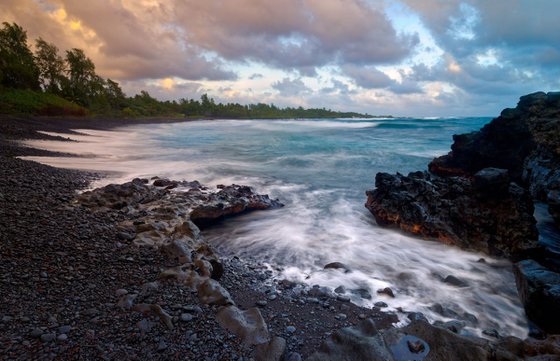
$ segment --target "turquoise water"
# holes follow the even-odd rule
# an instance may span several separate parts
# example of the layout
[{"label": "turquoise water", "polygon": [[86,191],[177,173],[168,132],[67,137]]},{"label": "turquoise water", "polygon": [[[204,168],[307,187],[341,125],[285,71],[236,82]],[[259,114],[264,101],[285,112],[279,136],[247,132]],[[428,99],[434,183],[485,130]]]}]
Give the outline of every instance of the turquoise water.
[{"label": "turquoise water", "polygon": [[[425,313],[431,321],[450,319],[431,311],[433,305],[438,303],[460,315],[466,312],[476,316],[479,323],[469,325],[466,331],[479,334],[485,328],[497,329],[501,334],[526,335],[526,319],[518,299],[510,263],[403,234],[395,230],[379,227],[364,206],[366,189],[373,189],[376,172],[407,172],[426,169],[430,160],[449,151],[453,134],[475,131],[492,119],[488,118],[402,119],[328,120],[217,120],[128,127],[109,132],[85,130],[90,136],[76,136],[80,143],[33,142],[33,145],[55,150],[93,155],[88,158],[34,158],[52,165],[75,168],[105,170],[119,172],[97,184],[128,180],[134,177],[164,176],[175,179],[198,180],[209,185],[238,183],[250,185],[260,193],[266,193],[286,204],[284,208],[263,212],[256,212],[234,218],[204,232],[206,239],[225,255],[234,255],[270,265],[277,277],[335,288],[343,284],[354,302],[369,307],[378,301],[385,301],[393,311],[398,308]],[[469,288],[459,289],[441,282],[448,275],[454,275],[468,282]],[[348,273],[323,269],[324,264],[335,261],[344,263],[354,271]],[[391,287],[397,296],[393,299],[376,294],[376,289]],[[368,290],[373,299],[362,299],[350,291],[359,288]],[[488,263],[476,262],[483,256]]]}]

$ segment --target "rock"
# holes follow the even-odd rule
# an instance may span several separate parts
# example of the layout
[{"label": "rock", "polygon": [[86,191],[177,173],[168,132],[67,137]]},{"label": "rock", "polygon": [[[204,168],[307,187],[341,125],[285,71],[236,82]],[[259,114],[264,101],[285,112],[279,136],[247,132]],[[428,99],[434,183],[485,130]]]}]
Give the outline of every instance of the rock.
[{"label": "rock", "polygon": [[338,269],[342,270],[346,273],[351,272],[351,269],[347,266],[344,264],[340,262],[333,262],[326,264],[324,267],[324,269]]},{"label": "rock", "polygon": [[191,314],[187,313],[182,313],[180,316],[180,320],[184,322],[188,322],[193,320],[193,316]]},{"label": "rock", "polygon": [[483,331],[482,329],[482,334],[498,339],[500,338],[499,332],[497,330],[493,329],[484,329]]},{"label": "rock", "polygon": [[302,361],[302,358],[300,354],[296,352],[292,352],[288,353],[285,359],[285,361]]},{"label": "rock", "polygon": [[254,194],[250,187],[235,185],[224,187],[216,193],[210,194],[204,203],[196,207],[191,211],[190,216],[191,220],[199,227],[203,227],[214,223],[226,217],[249,211],[282,207],[284,205],[277,200],[272,200],[266,195]]},{"label": "rock", "polygon": [[560,333],[560,312],[558,312],[560,305],[560,274],[550,270],[533,260],[525,260],[514,264],[514,272],[518,291],[528,317],[538,326],[548,333]]},{"label": "rock", "polygon": [[41,341],[47,343],[47,342],[51,342],[55,340],[56,338],[56,334],[54,333],[45,333],[40,336]]},{"label": "rock", "polygon": [[43,334],[44,330],[40,328],[35,328],[31,331],[30,336],[34,338],[39,338]]},{"label": "rock", "polygon": [[487,360],[493,359],[491,347],[487,340],[471,337],[466,337],[451,332],[446,329],[435,327],[424,321],[414,321],[406,327],[399,329],[390,329],[384,332],[384,338],[386,343],[389,347],[397,360],[420,360],[429,355],[429,360],[440,361]]},{"label": "rock", "polygon": [[128,292],[126,289],[118,289],[115,291],[115,295],[120,298],[121,297],[129,293]]},{"label": "rock", "polygon": [[158,317],[163,324],[167,326],[168,329],[173,329],[173,321],[171,316],[164,310],[163,310],[161,306],[157,304],[149,304],[143,303],[132,306],[132,310],[134,311],[143,313],[144,315],[153,314]]},{"label": "rock", "polygon": [[58,328],[58,332],[61,334],[66,334],[73,328],[69,325],[63,325]]},{"label": "rock", "polygon": [[260,300],[256,302],[256,305],[260,307],[265,307],[267,305],[267,301],[263,300]]},{"label": "rock", "polygon": [[473,185],[476,190],[486,196],[493,197],[503,196],[503,195],[507,194],[508,188],[510,181],[509,174],[507,169],[491,168],[485,168],[474,174],[474,181]]},{"label": "rock", "polygon": [[408,314],[407,317],[410,321],[423,321],[428,322],[427,318],[422,313],[418,312],[412,312]]},{"label": "rock", "polygon": [[172,181],[168,179],[157,179],[153,182],[153,186],[158,187],[166,187],[167,189],[171,189],[177,187],[178,185],[179,184],[175,181]]},{"label": "rock", "polygon": [[382,337],[377,330],[374,323],[371,319],[366,319],[356,326],[343,328],[334,332],[320,347],[317,352],[311,355],[307,360],[310,361],[355,361],[367,360],[376,361],[392,361],[394,360],[389,350],[388,350]]},{"label": "rock", "polygon": [[448,275],[444,280],[443,282],[460,288],[468,287],[469,285],[468,283],[452,275]]},{"label": "rock", "polygon": [[336,299],[341,302],[350,302],[350,297],[345,295],[337,295]]},{"label": "rock", "polygon": [[257,345],[255,349],[255,361],[279,361],[284,360],[284,356],[286,351],[286,341],[284,338],[275,336],[271,339],[269,343]]},{"label": "rock", "polygon": [[191,254],[191,250],[186,242],[180,239],[176,239],[162,245],[160,249],[162,253],[171,261],[175,262],[175,265],[180,265],[192,262]]},{"label": "rock", "polygon": [[224,272],[224,267],[222,263],[217,260],[211,258],[210,263],[212,267],[211,278],[215,280],[220,280]]},{"label": "rock", "polygon": [[512,257],[530,253],[538,247],[537,240],[538,236],[533,215],[533,204],[528,192],[513,183],[509,185],[507,194],[499,198],[488,197],[478,191],[470,179],[458,177],[437,178],[420,171],[407,176],[382,173],[376,175],[376,190],[367,191],[368,198],[366,206],[374,216],[378,224],[386,226],[396,226],[403,230],[426,238],[433,239],[465,249],[480,251],[493,255]]},{"label": "rock", "polygon": [[384,308],[388,307],[388,304],[382,301],[378,301],[377,303],[376,301],[374,305],[375,307]]},{"label": "rock", "polygon": [[199,300],[204,304],[224,306],[227,305],[233,305],[234,303],[228,291],[223,288],[218,282],[212,279],[208,279],[200,284],[197,289]]},{"label": "rock", "polygon": [[351,290],[351,293],[357,295],[363,299],[371,300],[372,298],[372,296],[368,289],[362,288],[357,288],[359,289],[355,289]]},{"label": "rock", "polygon": [[63,334],[58,335],[57,340],[61,342],[67,341],[68,337],[67,335],[63,333]]},{"label": "rock", "polygon": [[286,327],[286,332],[290,334],[291,334],[295,333],[296,329],[294,326],[291,325]]},{"label": "rock", "polygon": [[215,317],[221,327],[231,332],[241,339],[244,344],[249,345],[256,345],[268,342],[269,336],[267,326],[258,308],[253,308],[243,311],[234,306],[228,306],[220,309]]},{"label": "rock", "polygon": [[130,241],[134,240],[134,239],[136,235],[132,233],[122,231],[117,233],[117,237],[119,240]]},{"label": "rock", "polygon": [[160,352],[161,352],[168,348],[168,347],[164,340],[160,340],[157,347],[157,351]]},{"label": "rock", "polygon": [[377,294],[383,294],[387,295],[392,298],[396,297],[395,296],[392,289],[388,287],[385,287],[387,288],[377,290]]},{"label": "rock", "polygon": [[347,315],[343,313],[337,313],[339,314],[335,315],[335,319],[342,321],[346,320],[347,319]]},{"label": "rock", "polygon": [[137,297],[139,295],[135,294],[124,294],[119,300],[117,303],[117,306],[122,308],[124,309],[128,309],[132,308],[134,301]]},{"label": "rock", "polygon": [[345,287],[341,285],[341,286],[336,287],[334,290],[335,293],[340,294],[344,294],[346,292],[346,288]]}]

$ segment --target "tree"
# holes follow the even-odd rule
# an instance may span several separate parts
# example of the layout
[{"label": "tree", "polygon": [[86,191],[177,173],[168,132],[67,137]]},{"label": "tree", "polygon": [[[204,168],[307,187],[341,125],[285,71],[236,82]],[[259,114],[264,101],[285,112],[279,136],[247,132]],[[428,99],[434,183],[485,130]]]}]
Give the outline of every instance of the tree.
[{"label": "tree", "polygon": [[44,90],[51,93],[60,94],[65,83],[66,78],[65,78],[64,73],[66,69],[65,63],[63,59],[58,53],[58,48],[53,44],[47,42],[41,38],[36,39],[36,49],[35,59],[39,72],[39,80]]},{"label": "tree", "polygon": [[39,72],[32,53],[28,47],[27,42],[27,34],[25,30],[15,23],[10,24],[4,21],[3,27],[0,31],[0,84],[7,87],[25,89],[39,90]]},{"label": "tree", "polygon": [[126,106],[126,97],[124,93],[120,87],[118,83],[108,78],[106,81],[105,93],[107,100],[109,104],[112,109],[119,109]]},{"label": "tree", "polygon": [[98,96],[103,93],[104,80],[95,73],[95,65],[85,54],[83,50],[75,48],[66,52],[67,72],[69,81],[69,85],[65,95],[80,105],[87,106],[91,104],[94,97]]}]

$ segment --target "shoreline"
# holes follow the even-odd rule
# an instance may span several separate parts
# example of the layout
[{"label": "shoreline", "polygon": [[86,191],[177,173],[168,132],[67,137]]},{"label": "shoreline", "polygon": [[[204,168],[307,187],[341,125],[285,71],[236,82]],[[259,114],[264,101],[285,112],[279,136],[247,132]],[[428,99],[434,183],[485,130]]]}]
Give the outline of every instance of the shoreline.
[{"label": "shoreline", "polygon": [[[10,359],[24,359],[81,358],[100,357],[132,359],[206,358],[211,360],[248,359],[254,356],[254,349],[245,347],[239,339],[220,327],[216,320],[217,307],[200,304],[194,292],[186,292],[176,284],[165,283],[152,299],[173,317],[173,331],[149,318],[147,329],[141,315],[123,311],[115,306],[124,289],[129,294],[140,293],[142,285],[157,278],[160,272],[169,267],[169,261],[160,254],[144,247],[136,247],[120,237],[118,223],[126,218],[118,212],[96,213],[80,208],[78,212],[67,204],[75,197],[75,190],[86,188],[100,173],[60,169],[14,158],[18,152],[33,152],[28,148],[22,148],[12,141],[25,134],[38,137],[50,137],[36,132],[35,124],[38,120],[23,121],[19,132],[4,132],[5,123],[0,130],[0,149],[11,149],[12,153],[1,153],[2,169],[9,170],[8,176],[0,181],[0,194],[10,207],[0,218],[6,222],[1,229],[5,236],[0,254],[2,261],[0,325],[5,331],[0,337],[0,355]],[[382,312],[380,308],[365,309],[328,294],[319,287],[303,291],[293,291],[293,284],[272,280],[264,265],[234,258],[221,258],[226,270],[220,283],[229,291],[239,308],[248,309],[258,305],[272,335],[286,339],[288,360],[308,359],[334,333],[342,328],[359,325],[362,319],[372,318],[380,332],[389,334],[400,330],[393,327],[396,315]],[[120,125],[117,120],[108,120],[100,126],[110,129]],[[69,120],[65,119],[48,127],[60,129]],[[469,338],[457,335],[469,348]],[[488,340],[474,338],[486,344],[491,345]],[[448,331],[429,325],[434,329]]]},{"label": "shoreline", "polygon": [[[209,352],[213,347],[217,351],[235,350],[210,359],[238,359],[230,356],[251,357],[253,350],[247,349],[216,324],[214,308],[199,304],[195,297],[179,291],[176,285],[166,284],[164,293],[174,301],[166,300],[161,304],[174,307],[166,310],[181,317],[181,306],[176,311],[174,303],[198,307],[202,312],[195,314],[190,322],[175,322],[175,330],[168,330],[156,324],[145,336],[138,332],[130,334],[139,318],[109,305],[117,302],[116,291],[123,288],[133,293],[141,284],[157,278],[157,274],[166,267],[166,260],[149,249],[130,245],[118,237],[117,221],[123,217],[116,211],[105,215],[68,208],[68,202],[73,199],[75,191],[85,188],[102,174],[55,168],[34,162],[18,159],[14,156],[35,152],[29,148],[23,148],[13,141],[27,136],[32,139],[51,138],[36,130],[65,132],[64,126],[77,124],[66,119],[35,127],[39,120],[17,120],[12,125],[16,131],[6,132],[6,124],[1,122],[0,148],[11,150],[0,155],[3,169],[10,169],[10,173],[0,183],[1,194],[10,206],[2,216],[2,232],[6,238],[0,252],[4,277],[1,284],[0,324],[5,331],[0,338],[0,354],[10,359],[65,357],[74,352],[81,356],[134,358],[135,356],[166,359],[174,352],[194,359]],[[339,328],[355,324],[362,318],[373,316],[389,327],[395,316],[386,316],[378,310],[363,309],[344,300],[330,299],[327,305],[305,300],[309,297],[292,295],[291,285],[284,289],[278,286],[278,297],[271,297],[272,288],[264,284],[271,281],[263,266],[244,262],[238,259],[223,259],[226,269],[223,283],[241,309],[252,308],[259,300],[267,303],[261,310],[272,334],[286,337],[288,350],[306,357],[312,354],[330,333]],[[195,352],[184,347],[184,333],[193,328],[199,331],[190,335]],[[119,121],[109,120],[95,125],[95,129],[109,129],[122,125]],[[45,343],[40,337],[53,334],[64,339]],[[131,264],[142,271],[143,277],[128,269]],[[125,249],[130,256],[114,258]],[[334,317],[342,312],[346,315],[344,320]],[[138,344],[131,354],[127,347]],[[295,327],[296,332],[287,331],[288,326]],[[213,330],[205,330],[207,324],[212,324]],[[163,339],[167,347],[161,351]]]}]

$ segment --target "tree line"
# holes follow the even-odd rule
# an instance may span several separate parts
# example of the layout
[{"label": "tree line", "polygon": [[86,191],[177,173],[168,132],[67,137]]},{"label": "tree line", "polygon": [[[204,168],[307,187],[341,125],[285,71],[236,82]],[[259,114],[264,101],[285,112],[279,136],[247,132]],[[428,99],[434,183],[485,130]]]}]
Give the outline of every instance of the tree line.
[{"label": "tree line", "polygon": [[0,112],[13,110],[18,112],[51,115],[106,115],[131,117],[150,116],[211,117],[244,118],[321,118],[344,117],[363,117],[368,115],[350,112],[338,112],[326,109],[280,108],[272,104],[256,104],[242,105],[238,103],[217,103],[205,93],[199,100],[189,99],[181,99],[177,101],[159,101],[145,91],[130,97],[126,96],[117,81],[102,78],[96,73],[94,63],[81,49],[75,48],[66,51],[62,56],[58,48],[40,37],[35,42],[35,53],[31,51],[27,41],[27,32],[17,24],[4,22],[0,32]]}]

